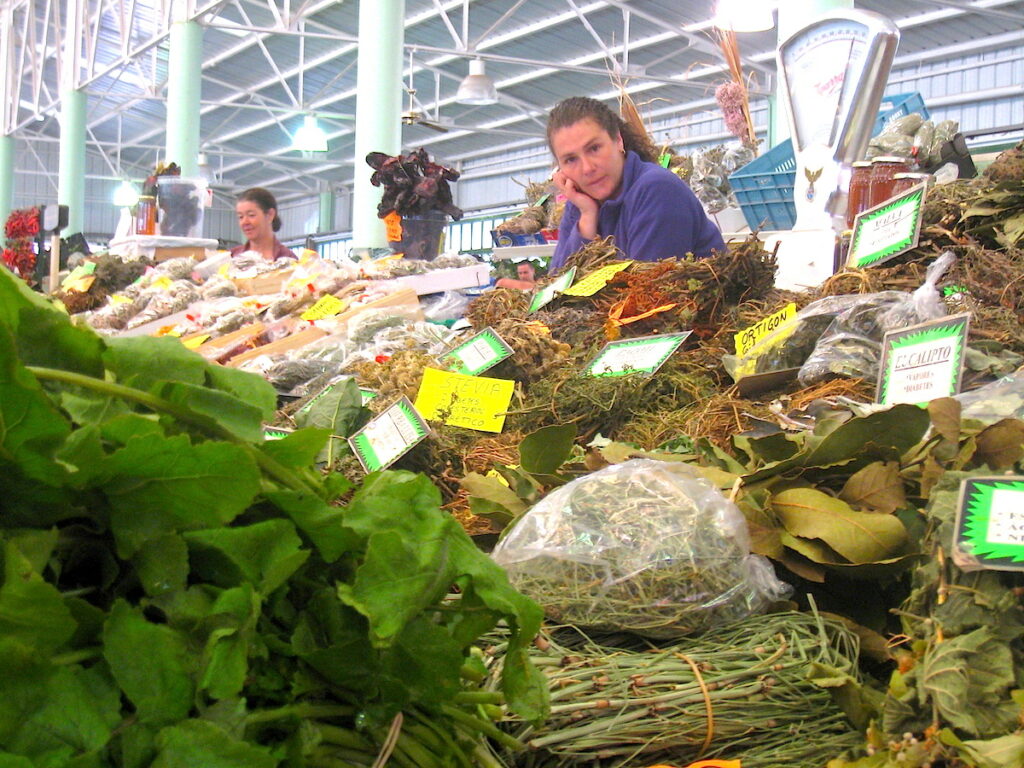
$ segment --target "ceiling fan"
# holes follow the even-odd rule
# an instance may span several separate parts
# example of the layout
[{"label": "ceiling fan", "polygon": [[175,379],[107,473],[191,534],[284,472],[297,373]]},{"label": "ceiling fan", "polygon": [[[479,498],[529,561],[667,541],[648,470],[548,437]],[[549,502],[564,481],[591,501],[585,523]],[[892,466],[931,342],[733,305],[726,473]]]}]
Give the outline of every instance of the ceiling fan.
[{"label": "ceiling fan", "polygon": [[[446,133],[451,129],[441,122],[437,114],[432,118],[417,109],[417,103],[415,98],[416,92],[413,81],[414,61],[413,56],[416,49],[411,49],[409,56],[409,67],[408,78],[405,90],[408,97],[408,107],[401,115],[401,120],[404,125],[419,125],[441,133]],[[435,89],[439,91],[439,79],[435,72]],[[435,103],[439,103],[439,98],[435,98]]]}]

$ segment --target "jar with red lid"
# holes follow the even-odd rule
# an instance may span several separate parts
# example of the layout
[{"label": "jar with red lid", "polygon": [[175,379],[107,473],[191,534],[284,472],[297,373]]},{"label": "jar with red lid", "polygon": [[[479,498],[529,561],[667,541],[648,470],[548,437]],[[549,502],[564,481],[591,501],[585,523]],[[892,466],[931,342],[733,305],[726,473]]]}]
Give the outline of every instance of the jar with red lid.
[{"label": "jar with red lid", "polygon": [[870,207],[876,206],[888,200],[893,194],[894,176],[899,173],[910,173],[910,160],[899,156],[877,156],[871,162],[870,191]]},{"label": "jar with red lid", "polygon": [[857,215],[868,208],[870,200],[869,195],[870,185],[871,161],[857,161],[852,164],[852,171],[848,189],[847,222],[847,227],[852,228]]},{"label": "jar with red lid", "polygon": [[157,213],[156,197],[152,196],[141,196],[138,201],[136,209],[135,224],[135,233],[138,235],[156,235]]},{"label": "jar with red lid", "polygon": [[899,195],[915,186],[924,183],[930,178],[930,174],[924,173],[898,173],[894,175],[893,195]]}]

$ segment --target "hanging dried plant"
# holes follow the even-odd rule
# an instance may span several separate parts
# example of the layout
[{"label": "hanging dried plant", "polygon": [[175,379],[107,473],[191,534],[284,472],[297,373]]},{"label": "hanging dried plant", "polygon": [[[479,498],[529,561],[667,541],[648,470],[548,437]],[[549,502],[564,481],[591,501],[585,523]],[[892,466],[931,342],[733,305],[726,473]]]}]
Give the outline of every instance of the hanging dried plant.
[{"label": "hanging dried plant", "polygon": [[716,100],[722,110],[726,128],[746,146],[757,152],[757,141],[749,106],[749,95],[742,68],[742,63],[735,31],[731,29],[715,28],[716,40],[722,52],[729,70],[730,80],[718,86],[715,93]]}]

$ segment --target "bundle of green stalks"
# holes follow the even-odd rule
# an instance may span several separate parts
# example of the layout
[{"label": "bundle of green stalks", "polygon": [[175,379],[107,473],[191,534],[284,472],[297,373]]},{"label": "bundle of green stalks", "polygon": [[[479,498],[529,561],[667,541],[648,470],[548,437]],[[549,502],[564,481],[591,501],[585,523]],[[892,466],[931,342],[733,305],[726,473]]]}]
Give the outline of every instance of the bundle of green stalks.
[{"label": "bundle of green stalks", "polygon": [[[508,755],[509,763],[526,768],[587,765],[616,768],[665,762],[677,765],[714,758],[742,760],[744,768],[823,766],[826,759],[858,746],[864,738],[855,731],[828,691],[814,682],[840,679],[846,674],[856,679],[857,638],[842,625],[813,614],[789,612],[755,617],[678,644],[656,648],[635,639],[623,648],[599,643],[570,628],[558,628],[543,636],[531,656],[549,680],[552,714],[542,726],[506,720],[502,727],[531,748],[526,755]],[[493,669],[501,666],[500,646],[495,647]]]}]

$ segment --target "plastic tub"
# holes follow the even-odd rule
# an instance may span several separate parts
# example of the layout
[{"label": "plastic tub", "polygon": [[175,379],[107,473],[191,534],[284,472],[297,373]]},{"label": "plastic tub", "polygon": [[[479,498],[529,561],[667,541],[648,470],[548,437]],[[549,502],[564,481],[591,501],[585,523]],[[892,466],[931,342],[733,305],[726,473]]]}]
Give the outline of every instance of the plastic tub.
[{"label": "plastic tub", "polygon": [[203,229],[204,205],[206,194],[206,181],[201,178],[189,178],[173,176],[157,177],[157,199],[159,210],[157,225],[157,234],[164,236],[190,238],[201,238]]},{"label": "plastic tub", "polygon": [[444,237],[448,219],[447,214],[437,213],[430,213],[417,216],[407,216],[402,218],[402,240],[389,242],[393,252],[403,254],[405,258],[425,260],[433,260],[439,254]]}]

